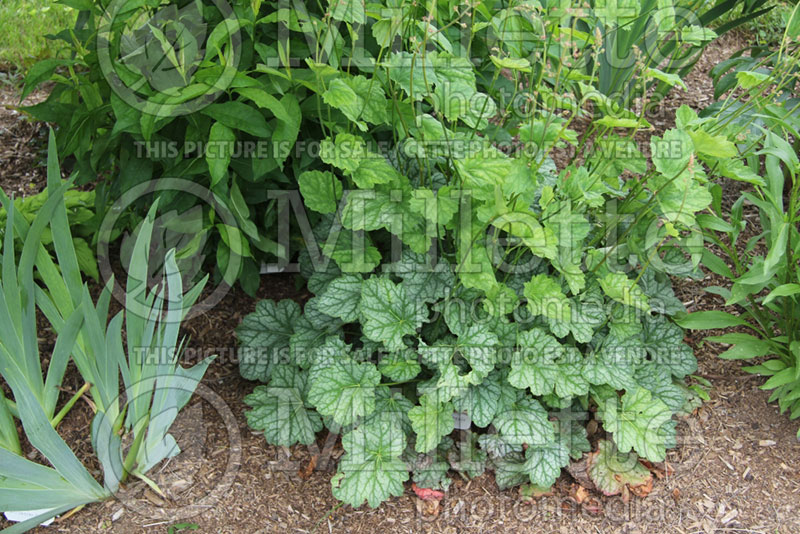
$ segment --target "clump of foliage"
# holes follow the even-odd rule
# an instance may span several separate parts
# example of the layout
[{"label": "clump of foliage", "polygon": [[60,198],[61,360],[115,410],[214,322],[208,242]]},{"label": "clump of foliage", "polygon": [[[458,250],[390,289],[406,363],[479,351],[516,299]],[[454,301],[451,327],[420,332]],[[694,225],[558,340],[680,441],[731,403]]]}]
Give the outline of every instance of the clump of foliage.
[{"label": "clump of foliage", "polygon": [[[603,116],[612,113],[626,125],[638,117],[626,108],[655,84],[661,97],[693,67],[695,57],[716,34],[706,28],[708,20],[734,8],[740,0],[719,1],[696,18],[690,5],[679,2],[596,2],[591,7],[536,0],[505,2],[487,0],[471,5],[450,1],[431,5],[402,0],[374,4],[357,1],[308,5],[298,11],[287,1],[232,2],[230,13],[209,0],[194,2],[157,0],[117,2],[69,2],[79,11],[76,27],[55,35],[72,52],[68,58],[51,58],[34,65],[24,82],[23,97],[44,81],[56,82],[47,101],[24,109],[35,118],[58,124],[62,155],[74,157],[78,184],[101,177],[97,207],[100,212],[133,187],[165,177],[184,179],[213,193],[213,200],[168,190],[142,196],[125,215],[125,225],[134,229],[156,196],[165,210],[179,212],[187,221],[183,228],[194,237],[180,243],[178,258],[208,258],[216,279],[239,284],[254,295],[262,262],[288,261],[286,243],[278,242],[276,228],[280,208],[267,191],[297,188],[296,177],[316,165],[307,142],[323,139],[341,111],[363,130],[381,122],[388,112],[401,125],[415,115],[411,105],[424,97],[423,84],[435,89],[437,108],[450,120],[457,116],[486,118],[550,100],[578,109],[591,100]],[[384,108],[369,103],[381,88],[363,84],[378,62],[417,72],[407,89],[414,95]],[[449,58],[475,58],[475,72],[438,84],[434,71]],[[433,54],[414,66],[408,49],[392,51],[396,39],[426,43]],[[327,105],[339,110],[332,116],[320,116],[322,94]],[[351,82],[334,81],[337,70],[356,75]],[[546,118],[548,136],[558,136],[559,125]],[[497,130],[497,141],[512,142],[507,130]],[[454,60],[448,69],[462,70],[466,64]],[[481,93],[471,91],[471,79],[475,77]],[[538,125],[528,135],[545,134]],[[748,14],[761,4],[748,2]],[[492,93],[493,100],[482,99],[482,93]]]},{"label": "clump of foliage", "polygon": [[[800,235],[797,230],[800,219],[800,162],[797,155],[800,142],[800,102],[794,89],[800,58],[800,49],[795,41],[800,32],[800,11],[795,7],[778,51],[747,57],[737,55],[722,66],[716,74],[718,93],[727,95],[711,109],[722,120],[710,122],[708,126],[741,142],[748,160],[744,171],[751,175],[753,187],[745,192],[729,207],[723,205],[721,191],[717,186],[709,213],[700,218],[706,241],[714,246],[714,251],[705,251],[703,265],[729,283],[728,287],[710,287],[706,290],[722,296],[728,306],[735,307],[736,315],[721,311],[697,312],[681,318],[680,325],[698,330],[737,327],[736,332],[705,338],[710,341],[731,345],[719,357],[746,360],[765,357],[754,365],[743,367],[746,371],[770,377],[761,388],[773,391],[769,401],[778,401],[781,412],[788,411],[792,420],[800,416],[800,342],[797,338],[799,311],[797,297],[800,293],[800,275],[797,270],[800,257]],[[757,211],[757,233],[751,232],[745,214],[748,209]]]},{"label": "clump of foliage", "polygon": [[[146,286],[154,206],[137,237],[125,292],[125,310],[108,319],[113,280],[105,287],[95,303],[82,280],[64,196],[72,184],[61,180],[54,136],[50,134],[47,198],[30,223],[3,192],[0,197],[7,214],[0,274],[0,330],[0,374],[12,393],[10,398],[0,392],[0,511],[39,510],[36,516],[3,530],[9,533],[23,532],[70,509],[110,497],[132,475],[159,489],[145,474],[157,463],[181,451],[169,430],[175,418],[191,397],[211,360],[206,360],[186,370],[178,362],[182,343],[178,338],[180,323],[202,289],[202,284],[185,293],[172,250],[166,256],[164,285],[151,289]],[[95,411],[91,427],[91,443],[104,474],[102,485],[90,473],[56,431],[57,425],[83,394],[90,394]],[[58,335],[47,369],[43,370],[36,332],[38,308]],[[61,383],[71,359],[86,383],[57,411]],[[48,466],[26,458],[16,423],[20,421],[26,441],[46,458]],[[57,256],[55,262],[44,246],[45,229]],[[14,245],[15,239],[23,243],[18,260]],[[123,343],[123,323],[126,331],[127,350]]]},{"label": "clump of foliage", "polygon": [[[64,194],[64,205],[67,211],[67,218],[79,267],[82,273],[96,281],[99,277],[97,262],[93,248],[98,226],[96,214],[94,210],[95,202],[95,191],[66,190]],[[15,208],[19,216],[24,217],[28,224],[32,223],[36,216],[42,209],[49,197],[46,190],[37,194],[14,200]],[[54,251],[52,235],[49,228],[45,228],[41,237],[41,242],[53,256]],[[0,208],[0,224],[4,229],[7,219],[7,212],[5,208]],[[18,252],[22,250],[22,244],[16,241],[15,245]],[[4,230],[0,230],[0,236],[4,236]]]},{"label": "clump of foliage", "polygon": [[143,2],[71,2],[80,11],[75,28],[64,29],[55,36],[74,53],[68,58],[52,58],[37,63],[28,73],[22,93],[22,99],[44,81],[56,82],[46,101],[22,109],[37,119],[57,124],[62,158],[74,157],[76,184],[97,180],[98,210],[101,214],[131,189],[165,177],[197,185],[199,189],[146,191],[120,215],[123,226],[117,232],[136,228],[156,198],[165,212],[175,212],[184,220],[181,229],[192,238],[181,240],[177,258],[185,264],[195,257],[209,258],[216,278],[232,285],[239,279],[243,288],[252,294],[258,286],[260,264],[283,256],[271,230],[276,216],[275,200],[267,197],[267,190],[288,187],[299,163],[289,156],[300,131],[302,88],[266,78],[259,66],[269,61],[275,50],[264,43],[276,40],[265,17],[259,13],[260,2],[234,2],[230,12],[220,8],[226,3],[155,0]]},{"label": "clump of foliage", "polygon": [[[422,488],[446,488],[450,468],[470,477],[491,467],[501,488],[529,482],[543,489],[553,484],[564,466],[590,449],[584,426],[594,417],[611,440],[599,457],[620,453],[659,462],[675,443],[675,418],[696,395],[684,381],[696,368],[695,357],[670,317],[684,309],[673,293],[668,275],[697,276],[703,246],[698,214],[712,204],[707,166],[732,179],[748,180],[735,145],[724,136],[711,134],[688,108],[679,109],[676,128],[652,139],[646,159],[632,137],[647,122],[638,115],[612,116],[608,100],[594,94],[600,115],[581,139],[569,124],[586,111],[576,106],[571,81],[530,60],[530,51],[499,39],[485,62],[476,66],[457,54],[458,45],[433,11],[421,23],[401,10],[396,19],[379,16],[366,50],[374,61],[354,72],[319,63],[320,51],[306,62],[313,76],[307,85],[317,93],[315,105],[327,133],[320,150],[320,163],[297,178],[308,215],[299,266],[313,296],[302,308],[294,301],[262,301],[237,330],[242,347],[239,369],[245,378],[265,382],[246,398],[248,423],[277,445],[310,444],[324,427],[341,434],[345,451],[332,482],[333,495],[351,506],[374,505],[400,492],[409,476]],[[486,13],[486,26],[498,32],[518,16],[547,18],[533,6]],[[500,87],[528,87],[543,97],[521,113]],[[355,3],[328,16],[348,24],[366,19]],[[578,154],[559,173],[550,155],[570,144]],[[610,462],[599,461],[595,476],[608,478]],[[457,443],[450,436],[456,428],[469,431]],[[271,76],[289,79],[289,70],[271,70]],[[350,49],[342,45],[338,59],[344,64]],[[635,469],[626,480],[635,486],[640,479]],[[548,50],[548,32],[536,50]],[[389,47],[398,39],[403,49]]]}]

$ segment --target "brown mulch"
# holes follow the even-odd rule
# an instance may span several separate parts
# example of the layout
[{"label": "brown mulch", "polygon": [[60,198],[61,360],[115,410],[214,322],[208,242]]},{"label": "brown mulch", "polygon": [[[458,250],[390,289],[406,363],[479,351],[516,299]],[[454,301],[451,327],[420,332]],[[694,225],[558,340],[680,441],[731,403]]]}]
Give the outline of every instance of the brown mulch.
[{"label": "brown mulch", "polygon": [[[328,450],[335,459],[342,447],[321,434],[315,447],[277,447],[266,444],[262,436],[248,430],[242,399],[256,385],[240,379],[233,357],[235,345],[234,329],[257,301],[234,289],[211,311],[191,319],[185,326],[189,355],[219,353],[203,381],[207,389],[180,415],[173,431],[184,453],[156,468],[153,477],[166,494],[166,500],[138,482],[130,484],[124,497],[92,505],[38,533],[165,532],[180,522],[199,527],[196,532],[220,533],[319,532],[496,532],[661,534],[766,533],[795,534],[800,531],[800,446],[795,435],[798,426],[766,401],[769,393],[759,390],[762,379],[742,372],[740,363],[717,359],[720,347],[704,343],[701,335],[690,333],[687,340],[696,349],[700,375],[709,378],[714,385],[710,399],[695,414],[679,423],[679,447],[669,452],[667,460],[673,471],[656,482],[648,498],[598,497],[601,510],[575,504],[569,497],[571,477],[563,474],[553,495],[523,503],[516,490],[499,491],[490,473],[467,482],[456,477],[434,518],[409,488],[404,495],[381,504],[377,509],[339,507],[331,494],[329,481],[336,462],[325,463]],[[43,182],[40,126],[29,124],[0,108],[0,184],[6,192],[36,190]],[[712,45],[688,80],[689,90],[672,92],[659,119],[649,118],[659,131],[670,127],[670,111],[685,103],[699,110],[710,102],[711,86],[706,74],[714,64],[742,45],[741,38],[728,37]],[[58,429],[82,459],[92,456],[87,434],[92,414],[88,404],[79,403]],[[698,283],[678,283],[675,294],[692,310],[721,308],[720,298],[702,291],[702,287],[720,282],[710,277]],[[263,275],[258,298],[305,298],[291,274]],[[72,391],[81,386],[77,373],[70,373],[64,386]],[[307,470],[313,459],[318,470]]]}]

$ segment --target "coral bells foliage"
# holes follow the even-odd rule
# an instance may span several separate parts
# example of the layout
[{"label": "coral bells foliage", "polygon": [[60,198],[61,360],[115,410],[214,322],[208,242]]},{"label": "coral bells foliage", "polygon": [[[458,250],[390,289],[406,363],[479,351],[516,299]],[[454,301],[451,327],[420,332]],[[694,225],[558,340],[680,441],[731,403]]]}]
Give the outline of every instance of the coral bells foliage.
[{"label": "coral bells foliage", "polygon": [[[711,204],[708,167],[734,179],[744,179],[736,147],[723,136],[710,134],[689,108],[679,110],[677,126],[642,147],[633,136],[647,121],[632,113],[610,115],[606,99],[594,93],[594,121],[583,136],[569,127],[573,120],[590,112],[571,106],[574,78],[551,71],[548,63],[529,60],[551,49],[542,11],[534,8],[493,11],[470,45],[485,51],[483,62],[470,62],[453,32],[461,11],[425,18],[380,18],[365,39],[376,46],[368,65],[347,68],[322,64],[319,54],[305,61],[303,84],[316,93],[304,109],[317,114],[325,134],[318,155],[298,176],[297,227],[303,243],[297,261],[312,297],[304,303],[264,300],[239,326],[241,376],[264,383],[246,397],[248,423],[276,445],[312,444],[323,427],[341,435],[344,452],[332,481],[333,495],[352,506],[375,505],[402,492],[409,477],[418,489],[445,490],[453,471],[470,478],[492,469],[501,488],[529,482],[542,489],[553,485],[564,467],[592,449],[585,425],[598,420],[606,441],[595,457],[634,467],[622,480],[639,484],[638,458],[658,463],[676,442],[675,417],[698,399],[684,381],[696,368],[696,359],[671,317],[684,309],[673,293],[669,275],[697,276],[703,241],[695,216]],[[593,472],[606,492],[616,490],[608,462],[596,460]],[[332,18],[350,24],[366,17],[359,3],[346,3],[350,11],[333,10]],[[519,87],[532,88],[530,109],[513,109]],[[571,145],[576,156],[558,170],[551,155]],[[516,40],[503,21],[545,38]]]},{"label": "coral bells foliage", "polygon": [[[544,489],[554,484],[565,465],[592,449],[584,427],[592,418],[600,422],[608,440],[599,456],[632,467],[626,478],[640,480],[638,457],[659,463],[676,441],[674,416],[689,409],[698,398],[683,380],[696,370],[696,359],[671,316],[684,310],[666,274],[696,275],[695,213],[710,202],[705,175],[697,160],[712,161],[693,140],[701,130],[675,129],[652,141],[650,166],[643,157],[604,165],[627,165],[637,173],[628,181],[598,165],[571,166],[557,175],[547,163],[509,157],[488,147],[462,158],[423,162],[410,174],[402,152],[351,159],[337,144],[359,143],[360,136],[344,133],[329,141],[334,147],[329,168],[300,176],[300,190],[308,209],[309,247],[299,254],[299,267],[313,296],[302,306],[292,300],[262,300],[236,331],[244,349],[239,368],[244,378],[265,382],[246,398],[248,423],[276,445],[312,444],[323,427],[341,435],[345,453],[331,484],[335,496],[351,506],[374,505],[401,492],[410,476],[418,488],[447,489],[452,470],[471,477],[493,468],[500,488],[528,482]],[[593,474],[604,491],[614,492],[610,462],[595,463]]]}]

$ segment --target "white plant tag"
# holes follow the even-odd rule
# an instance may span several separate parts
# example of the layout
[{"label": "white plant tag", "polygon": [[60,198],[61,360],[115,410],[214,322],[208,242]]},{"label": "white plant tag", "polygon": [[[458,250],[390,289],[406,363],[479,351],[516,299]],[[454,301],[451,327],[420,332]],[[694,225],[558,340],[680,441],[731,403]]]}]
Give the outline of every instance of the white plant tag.
[{"label": "white plant tag", "polygon": [[[38,510],[18,511],[10,511],[4,512],[6,519],[13,522],[22,522],[38,516],[52,509],[36,509]],[[41,523],[40,526],[49,526],[54,521],[54,517]]]},{"label": "white plant tag", "polygon": [[465,412],[454,412],[453,416],[454,418],[454,425],[455,429],[462,430],[468,430],[471,426],[471,419],[469,415]]}]

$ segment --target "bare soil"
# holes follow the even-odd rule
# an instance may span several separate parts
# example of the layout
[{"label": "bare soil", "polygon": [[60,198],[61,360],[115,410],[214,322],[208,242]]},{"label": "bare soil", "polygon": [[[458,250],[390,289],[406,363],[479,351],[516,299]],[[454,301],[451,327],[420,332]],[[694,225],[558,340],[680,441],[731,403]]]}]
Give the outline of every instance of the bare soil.
[{"label": "bare soil", "polygon": [[[679,447],[670,451],[663,474],[645,499],[595,496],[599,506],[577,505],[569,496],[573,478],[563,473],[552,495],[524,502],[516,490],[499,491],[490,473],[469,481],[456,478],[434,516],[430,504],[418,500],[410,489],[375,509],[339,507],[331,495],[329,481],[341,448],[334,436],[321,435],[315,447],[273,447],[246,426],[242,398],[256,385],[241,379],[232,357],[235,346],[234,329],[257,301],[234,289],[214,309],[189,321],[184,328],[191,339],[186,353],[194,360],[207,353],[219,353],[190,407],[181,414],[173,430],[184,453],[158,467],[153,477],[167,496],[159,496],[140,482],[131,483],[122,497],[89,506],[36,532],[93,533],[107,531],[121,534],[175,532],[188,527],[206,533],[337,532],[430,532],[435,533],[502,532],[642,534],[800,533],[800,444],[796,437],[797,425],[767,402],[768,393],[758,389],[763,379],[742,372],[740,363],[717,359],[721,347],[703,343],[701,335],[687,335],[699,359],[699,374],[712,381],[711,400],[679,424]],[[0,105],[0,184],[5,191],[21,194],[41,188],[44,176],[42,169],[43,125],[28,123]],[[711,46],[687,81],[690,90],[671,93],[657,130],[670,127],[670,111],[685,103],[698,110],[710,103],[711,85],[706,73],[712,66],[743,45],[742,37],[730,36]],[[91,412],[87,403],[80,403],[58,429],[90,469],[96,470],[88,437]],[[700,283],[677,282],[676,293],[691,311],[723,308],[719,297],[703,292],[702,286],[719,284],[710,276]],[[258,298],[308,298],[291,274],[264,275]],[[63,385],[74,392],[82,383],[73,371]],[[0,101],[11,103],[7,94]]]}]

